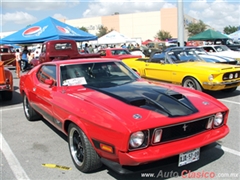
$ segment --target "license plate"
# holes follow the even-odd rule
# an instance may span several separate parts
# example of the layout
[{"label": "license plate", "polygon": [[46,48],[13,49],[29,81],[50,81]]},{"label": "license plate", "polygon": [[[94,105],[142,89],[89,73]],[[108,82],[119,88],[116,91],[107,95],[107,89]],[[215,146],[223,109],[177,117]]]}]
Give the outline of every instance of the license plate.
[{"label": "license plate", "polygon": [[196,149],[183,153],[179,154],[179,161],[178,165],[179,167],[185,165],[196,161],[199,160],[200,154],[200,149],[198,149],[200,148]]}]

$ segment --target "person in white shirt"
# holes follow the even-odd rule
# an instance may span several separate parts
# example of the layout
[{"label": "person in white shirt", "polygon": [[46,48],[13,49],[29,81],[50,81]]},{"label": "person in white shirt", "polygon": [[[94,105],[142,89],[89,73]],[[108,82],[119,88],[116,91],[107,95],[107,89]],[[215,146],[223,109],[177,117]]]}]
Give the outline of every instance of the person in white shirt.
[{"label": "person in white shirt", "polygon": [[16,49],[15,55],[16,63],[16,69],[17,77],[20,78],[21,63],[21,54],[19,50],[20,49]]}]

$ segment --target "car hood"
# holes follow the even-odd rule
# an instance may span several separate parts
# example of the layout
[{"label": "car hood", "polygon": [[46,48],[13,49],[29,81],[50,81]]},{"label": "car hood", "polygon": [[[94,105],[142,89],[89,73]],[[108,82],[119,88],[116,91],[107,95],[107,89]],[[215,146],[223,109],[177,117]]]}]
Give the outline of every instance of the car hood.
[{"label": "car hood", "polygon": [[235,58],[240,58],[240,52],[236,51],[234,51],[228,50],[230,51],[225,51],[212,53],[210,54],[216,55],[214,54],[228,57]]},{"label": "car hood", "polygon": [[221,56],[213,55],[203,54],[199,54],[200,58],[201,57],[208,62],[210,61],[211,63],[211,61],[216,62],[229,62],[236,61],[234,58]]},{"label": "car hood", "polygon": [[[78,113],[80,112],[88,118],[91,117],[94,123],[99,122],[99,125],[120,131],[121,128],[131,131],[136,131],[139,129],[143,129],[155,127],[161,125],[163,126],[183,122],[208,116],[214,114],[217,110],[222,111],[226,110],[225,106],[214,98],[204,93],[190,89],[164,83],[143,81],[138,81],[113,87],[107,87],[97,88],[87,85],[75,87],[65,87],[68,102],[66,107],[71,107],[69,111]],[[79,102],[77,101],[83,101],[87,104],[83,106],[76,106]]]},{"label": "car hood", "polygon": [[117,55],[116,58],[121,59],[134,58],[140,58],[143,56],[139,55],[134,55],[130,54],[128,55]]},{"label": "car hood", "polygon": [[195,70],[193,71],[198,70],[199,70],[210,71],[208,70],[217,71],[219,74],[219,70],[226,71],[236,70],[240,70],[240,66],[231,65],[227,64],[216,63],[200,62],[184,62],[186,63],[182,63],[176,64],[181,67],[183,68],[181,69],[187,68]]},{"label": "car hood", "polygon": [[98,88],[90,86],[84,86],[93,89],[97,91],[105,94],[111,97],[119,100],[129,105],[145,109],[154,111],[170,117],[185,116],[198,112],[197,108],[183,95],[173,90],[167,89],[169,88],[137,82],[133,82],[122,85],[110,87],[106,87]]}]

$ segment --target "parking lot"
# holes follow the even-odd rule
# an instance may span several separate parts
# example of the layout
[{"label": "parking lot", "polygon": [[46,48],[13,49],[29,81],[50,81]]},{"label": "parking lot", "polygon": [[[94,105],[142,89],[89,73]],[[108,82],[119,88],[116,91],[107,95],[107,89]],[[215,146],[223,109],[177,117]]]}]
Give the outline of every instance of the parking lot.
[{"label": "parking lot", "polygon": [[[12,101],[8,102],[4,102],[0,101],[0,125],[1,129],[0,133],[2,158],[1,160],[0,179],[7,180],[24,179],[39,180],[54,180],[59,179],[63,180],[88,179],[102,179],[106,180],[115,179],[165,179],[227,179],[240,179],[240,117],[240,88],[233,93],[228,94],[220,92],[213,92],[209,94],[218,99],[230,109],[230,113],[228,121],[230,132],[225,138],[217,142],[217,146],[211,149],[205,151],[200,154],[200,160],[194,163],[178,168],[175,164],[162,167],[151,167],[147,170],[128,175],[121,175],[104,166],[96,172],[86,174],[79,171],[75,168],[70,156],[66,136],[59,132],[44,120],[30,122],[25,118],[22,106],[22,99],[18,89],[19,79],[17,79],[14,70],[12,70],[14,77],[14,87],[15,89]],[[54,164],[50,166],[43,166],[43,164]]]}]

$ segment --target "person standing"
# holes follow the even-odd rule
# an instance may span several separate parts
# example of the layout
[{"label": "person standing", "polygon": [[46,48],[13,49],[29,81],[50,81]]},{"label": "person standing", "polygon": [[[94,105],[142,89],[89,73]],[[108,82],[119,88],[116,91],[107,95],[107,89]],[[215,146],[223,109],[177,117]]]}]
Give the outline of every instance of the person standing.
[{"label": "person standing", "polygon": [[84,53],[90,53],[89,50],[88,44],[86,42],[84,48]]},{"label": "person standing", "polygon": [[20,78],[21,63],[21,55],[19,51],[19,49],[16,49],[15,55],[16,65],[16,73],[18,78]]},{"label": "person standing", "polygon": [[94,53],[94,51],[92,45],[90,44],[88,49],[90,54]]},{"label": "person standing", "polygon": [[29,51],[28,52],[27,46],[25,46],[22,53],[21,64],[22,62],[21,70],[24,71],[27,69],[28,65],[28,57],[27,59],[28,56],[27,55]]}]

